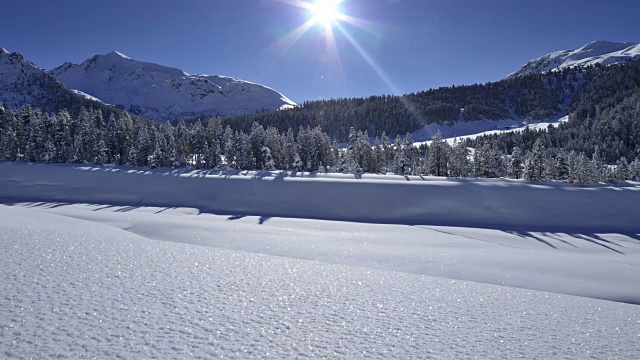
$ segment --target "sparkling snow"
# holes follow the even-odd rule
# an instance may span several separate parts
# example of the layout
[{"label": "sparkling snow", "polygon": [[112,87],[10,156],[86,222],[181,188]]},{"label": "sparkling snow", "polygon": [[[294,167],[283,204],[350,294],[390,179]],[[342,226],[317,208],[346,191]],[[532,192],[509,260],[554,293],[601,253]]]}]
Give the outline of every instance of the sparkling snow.
[{"label": "sparkling snow", "polygon": [[391,176],[324,174],[105,168],[88,165],[42,165],[0,162],[0,335],[0,358],[288,358],[311,357],[346,358],[608,358],[617,359],[634,358],[640,351],[640,305],[640,284],[636,278],[640,262],[640,228],[637,223],[638,183],[583,187],[549,183],[534,184],[500,179],[450,179]]},{"label": "sparkling snow", "polygon": [[484,358],[633,358],[640,350],[640,307],[626,304],[483,284],[242,252],[171,242],[154,241],[108,226],[28,209],[0,207],[1,273],[0,350],[5,358],[117,358],[211,358],[215,357],[244,358],[338,357],[347,358],[477,357]]}]

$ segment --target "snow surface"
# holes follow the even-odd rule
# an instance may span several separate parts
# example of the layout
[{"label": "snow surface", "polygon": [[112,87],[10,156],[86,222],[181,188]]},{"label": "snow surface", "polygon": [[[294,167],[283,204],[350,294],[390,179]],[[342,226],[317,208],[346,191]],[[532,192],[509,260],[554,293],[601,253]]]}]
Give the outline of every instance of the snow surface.
[{"label": "snow surface", "polygon": [[493,121],[489,120],[468,122],[457,122],[452,125],[446,125],[430,124],[411,134],[414,141],[414,146],[418,146],[424,143],[430,144],[433,137],[440,131],[442,138],[451,145],[456,141],[461,141],[467,139],[474,139],[480,136],[524,131],[525,129],[534,130],[546,130],[549,126],[558,127],[559,125],[568,121],[568,115],[556,120],[536,121],[516,120],[510,119]]},{"label": "snow surface", "polygon": [[144,171],[83,166],[39,165],[0,163],[0,201],[112,226],[151,239],[188,243],[213,247],[423,275],[431,275],[640,304],[640,284],[636,280],[640,257],[640,228],[637,223],[640,186],[634,182],[617,186],[581,187],[557,184],[530,184],[514,180],[453,179],[365,175],[359,180],[350,175],[331,174],[176,171],[166,170]]},{"label": "snow surface", "polygon": [[238,114],[248,114],[268,110],[276,110],[297,105],[279,92],[265,86],[230,77],[215,75],[192,75],[178,69],[132,59],[118,52],[114,51],[104,55],[97,55],[78,65],[66,63],[50,72],[69,88],[77,89],[111,104],[122,105],[128,109],[133,106],[139,114],[160,121],[212,116],[222,116]]},{"label": "snow surface", "polygon": [[82,96],[87,99],[103,103],[104,102],[97,98],[83,92],[79,90],[69,89],[73,92],[77,94]]},{"label": "snow surface", "polygon": [[[254,358],[287,358],[310,357],[351,358],[479,357],[484,358],[632,358],[640,352],[640,311],[638,306],[600,300],[396,272],[341,265],[172,242],[153,240],[104,224],[29,209],[0,206],[0,267],[0,353],[6,358]],[[257,241],[256,234],[239,230],[236,241]]]},{"label": "snow surface", "polygon": [[542,56],[529,62],[519,70],[508,75],[507,79],[538,73],[545,73],[551,71],[579,66],[586,66],[598,64],[607,65],[621,63],[631,60],[640,59],[640,44],[629,42],[619,43],[604,41],[594,41],[576,50],[566,50],[553,52]]},{"label": "snow surface", "polygon": [[637,270],[640,265],[640,230],[637,224],[640,184],[628,183],[617,186],[578,187],[558,184],[528,184],[520,181],[428,178],[393,176],[323,174],[109,168],[84,165],[42,165],[2,162],[0,166],[0,354],[4,358],[287,358],[312,357],[347,358],[588,358],[632,358],[640,352],[640,306],[640,294]]}]

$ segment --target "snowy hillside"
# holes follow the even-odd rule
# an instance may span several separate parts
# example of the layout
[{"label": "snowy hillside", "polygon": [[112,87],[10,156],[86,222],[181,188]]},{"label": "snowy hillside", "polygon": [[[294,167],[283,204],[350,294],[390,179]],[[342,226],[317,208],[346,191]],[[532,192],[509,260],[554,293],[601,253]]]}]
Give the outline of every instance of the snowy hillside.
[{"label": "snowy hillside", "polygon": [[461,122],[450,125],[446,124],[445,125],[433,124],[426,125],[421,129],[411,134],[414,141],[414,146],[418,146],[424,143],[430,144],[432,139],[439,131],[442,138],[451,145],[456,141],[461,141],[467,139],[473,139],[485,135],[490,135],[501,134],[511,132],[520,132],[526,129],[533,130],[546,130],[549,126],[558,127],[560,124],[568,122],[569,116],[564,116],[558,119],[550,119],[546,121],[504,120],[489,121]]},{"label": "snowy hillside", "polygon": [[507,78],[513,78],[536,73],[545,73],[550,71],[578,66],[585,66],[597,64],[608,65],[625,62],[629,60],[640,59],[640,44],[630,42],[622,43],[617,43],[605,41],[594,41],[576,50],[566,50],[553,52],[540,57],[529,62],[519,70],[508,75]]},{"label": "snowy hillside", "polygon": [[192,75],[178,69],[134,60],[120,53],[114,51],[104,55],[97,55],[78,65],[66,63],[49,72],[70,88],[81,91],[110,104],[123,106],[127,109],[132,108],[136,113],[158,121],[174,120],[189,118],[248,114],[268,110],[275,110],[295,106],[293,102],[278,92],[265,86],[230,77],[215,75]]},{"label": "snowy hillside", "polygon": [[72,97],[74,95],[54,78],[45,72],[46,71],[25,59],[24,56],[18,53],[10,53],[3,48],[0,48],[0,103],[9,108],[19,107],[29,105],[47,110],[57,110],[53,104],[57,102],[61,99]]}]

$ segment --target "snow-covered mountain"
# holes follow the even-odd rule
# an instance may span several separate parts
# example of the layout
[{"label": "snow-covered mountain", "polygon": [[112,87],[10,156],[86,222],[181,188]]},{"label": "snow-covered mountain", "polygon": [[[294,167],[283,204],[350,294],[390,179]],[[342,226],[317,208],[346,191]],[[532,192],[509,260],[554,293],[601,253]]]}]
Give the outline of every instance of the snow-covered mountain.
[{"label": "snow-covered mountain", "polygon": [[3,48],[0,48],[0,103],[9,108],[14,108],[29,105],[48,111],[56,111],[66,104],[73,100],[77,95],[68,90],[52,76],[43,69],[25,59],[24,56],[18,53],[10,53]]},{"label": "snow-covered mountain", "polygon": [[118,52],[114,51],[103,55],[97,55],[78,65],[67,62],[50,72],[69,88],[77,90],[111,104],[123,106],[151,119],[161,121],[200,117],[248,114],[266,110],[275,110],[295,106],[295,103],[277,91],[262,85],[230,77],[215,75],[192,75],[178,69],[132,59]]},{"label": "snow-covered mountain", "polygon": [[640,59],[640,44],[629,42],[619,43],[604,41],[594,41],[576,50],[566,50],[553,52],[530,61],[517,71],[507,76],[507,79],[537,73],[543,73],[555,70],[578,66],[585,66],[598,64],[607,65],[626,62],[627,60]]}]

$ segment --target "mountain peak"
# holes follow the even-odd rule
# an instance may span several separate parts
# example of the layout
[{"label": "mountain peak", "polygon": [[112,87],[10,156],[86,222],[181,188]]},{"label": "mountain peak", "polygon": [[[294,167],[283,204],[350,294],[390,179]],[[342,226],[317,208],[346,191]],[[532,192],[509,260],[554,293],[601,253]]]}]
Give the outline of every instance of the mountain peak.
[{"label": "mountain peak", "polygon": [[530,61],[517,71],[507,76],[507,79],[523,76],[531,74],[542,73],[580,66],[586,66],[598,64],[608,65],[625,62],[628,60],[640,59],[640,44],[631,42],[626,42],[622,43],[599,40],[593,41],[575,50],[556,51],[542,56],[536,59]]},{"label": "mountain peak", "polygon": [[109,57],[114,57],[126,59],[131,59],[131,58],[127,56],[120,52],[114,50],[104,55],[104,56]]},{"label": "mountain peak", "polygon": [[7,54],[9,53],[6,49],[2,48],[0,48],[0,54]]},{"label": "mountain peak", "polygon": [[179,69],[132,59],[116,50],[103,55],[96,55],[79,65],[65,64],[52,70],[51,74],[69,88],[88,94],[110,104],[122,105],[126,108],[133,109],[140,115],[160,121],[247,114],[268,110],[274,110],[294,106],[293,102],[278,92],[265,86],[234,78],[212,75],[191,75]]},{"label": "mountain peak", "polygon": [[599,40],[601,41],[594,41],[587,44],[578,49],[573,51],[574,54],[580,54],[585,53],[591,55],[591,53],[606,54],[625,49],[638,44],[630,42],[621,43]]}]

